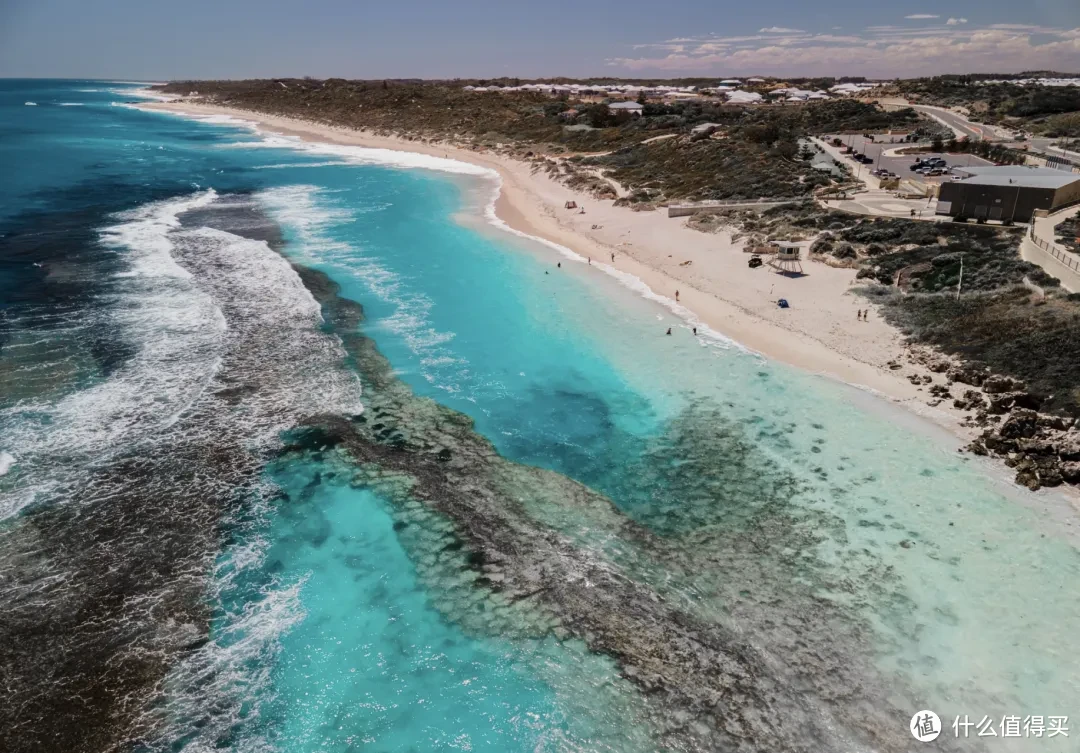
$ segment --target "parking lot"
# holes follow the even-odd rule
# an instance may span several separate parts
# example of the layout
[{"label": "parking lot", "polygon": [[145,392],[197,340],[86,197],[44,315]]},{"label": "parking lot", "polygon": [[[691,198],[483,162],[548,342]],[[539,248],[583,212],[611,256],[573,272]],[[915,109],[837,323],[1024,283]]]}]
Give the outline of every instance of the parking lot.
[{"label": "parking lot", "polygon": [[974,155],[937,153],[910,155],[898,155],[893,152],[912,145],[904,143],[902,137],[898,136],[877,135],[876,139],[870,140],[861,135],[826,135],[823,140],[831,144],[835,137],[843,143],[843,148],[850,146],[858,153],[864,154],[874,162],[870,164],[862,164],[847,156],[847,163],[858,177],[864,176],[867,172],[877,169],[890,170],[901,179],[913,179],[926,183],[938,183],[952,179],[952,175],[936,176],[926,176],[918,174],[910,169],[917,159],[925,159],[939,157],[945,160],[949,167],[984,166],[992,163]]}]

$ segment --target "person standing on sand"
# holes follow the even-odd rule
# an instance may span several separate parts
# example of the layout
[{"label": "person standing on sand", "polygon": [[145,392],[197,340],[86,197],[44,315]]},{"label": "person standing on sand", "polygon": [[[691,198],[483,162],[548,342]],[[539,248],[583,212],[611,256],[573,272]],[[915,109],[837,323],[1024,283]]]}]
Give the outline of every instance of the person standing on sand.
[{"label": "person standing on sand", "polygon": [[591,257],[588,257],[588,264],[591,265]]},{"label": "person standing on sand", "polygon": [[613,264],[615,261],[615,254],[613,251],[611,254],[611,260]]},{"label": "person standing on sand", "polygon": [[676,290],[675,293],[675,299],[677,303],[679,300],[680,295],[678,290]]}]

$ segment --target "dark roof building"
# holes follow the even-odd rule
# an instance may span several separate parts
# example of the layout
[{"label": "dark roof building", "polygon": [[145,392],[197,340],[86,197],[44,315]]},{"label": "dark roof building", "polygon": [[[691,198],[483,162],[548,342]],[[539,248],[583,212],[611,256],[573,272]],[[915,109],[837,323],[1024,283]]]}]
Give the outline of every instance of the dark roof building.
[{"label": "dark roof building", "polygon": [[1002,167],[971,167],[961,169],[970,177],[942,183],[936,212],[940,215],[947,215],[959,218],[1008,222],[1029,222],[1037,210],[1053,211],[1067,205],[1080,202],[1080,174],[1047,168],[1023,166],[1006,166]]}]

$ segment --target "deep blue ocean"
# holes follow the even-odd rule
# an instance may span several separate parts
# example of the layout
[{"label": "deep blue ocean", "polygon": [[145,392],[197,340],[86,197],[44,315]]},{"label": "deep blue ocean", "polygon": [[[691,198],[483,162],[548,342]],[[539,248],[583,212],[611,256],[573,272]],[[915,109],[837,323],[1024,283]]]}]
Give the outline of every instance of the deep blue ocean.
[{"label": "deep blue ocean", "polygon": [[[242,121],[140,111],[138,85],[95,81],[0,81],[0,670],[0,726],[11,750],[256,751],[910,751],[910,715],[933,708],[948,727],[956,716],[1080,715],[1080,562],[1075,514],[1061,495],[1015,491],[989,463],[957,454],[955,441],[864,392],[770,362],[722,338],[695,337],[677,312],[563,250],[509,233],[487,220],[497,182],[479,167],[350,146],[308,145],[261,133]],[[955,739],[950,728],[937,743],[947,750],[1077,750],[1069,740]]]}]

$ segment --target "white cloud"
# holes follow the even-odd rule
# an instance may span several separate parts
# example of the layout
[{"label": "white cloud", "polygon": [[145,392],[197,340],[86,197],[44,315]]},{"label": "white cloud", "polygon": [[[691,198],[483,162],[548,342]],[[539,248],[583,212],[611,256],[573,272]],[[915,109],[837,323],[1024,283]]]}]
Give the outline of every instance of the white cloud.
[{"label": "white cloud", "polygon": [[905,16],[906,19],[914,20],[918,20],[937,19],[941,16],[933,14],[913,14]]},{"label": "white cloud", "polygon": [[979,70],[1007,72],[1040,69],[1080,69],[1080,28],[1074,29],[1002,24],[972,28],[965,26],[965,19],[957,18],[934,25],[914,28],[889,26],[870,27],[861,32],[841,35],[833,33],[815,34],[790,30],[763,29],[757,36],[714,37],[683,45],[658,45],[651,56],[647,51],[641,57],[609,59],[608,64],[634,71],[694,73],[704,75],[742,73],[749,75],[862,75],[881,78]]},{"label": "white cloud", "polygon": [[783,34],[787,34],[804,33],[804,30],[791,28],[779,27],[773,27],[761,28],[758,33]]}]

